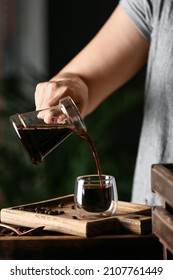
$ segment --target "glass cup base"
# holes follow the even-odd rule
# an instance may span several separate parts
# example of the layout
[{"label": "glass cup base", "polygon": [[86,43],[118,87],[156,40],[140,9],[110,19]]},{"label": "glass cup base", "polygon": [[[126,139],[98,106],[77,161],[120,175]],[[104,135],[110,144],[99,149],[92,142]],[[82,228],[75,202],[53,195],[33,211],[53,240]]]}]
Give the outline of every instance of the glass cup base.
[{"label": "glass cup base", "polygon": [[75,205],[75,209],[77,217],[80,219],[89,220],[93,220],[106,218],[111,217],[116,215],[117,203],[118,202],[114,201],[111,203],[111,207],[108,210],[96,212],[88,211],[84,210],[82,206],[81,205],[76,203]]}]

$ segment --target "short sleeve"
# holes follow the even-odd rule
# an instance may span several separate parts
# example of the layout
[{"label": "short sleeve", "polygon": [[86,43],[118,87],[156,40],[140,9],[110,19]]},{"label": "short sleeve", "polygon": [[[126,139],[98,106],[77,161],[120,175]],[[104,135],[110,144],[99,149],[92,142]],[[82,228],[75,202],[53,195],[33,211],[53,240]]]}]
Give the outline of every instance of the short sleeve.
[{"label": "short sleeve", "polygon": [[150,40],[151,35],[152,31],[152,19],[153,9],[152,0],[120,0],[119,3],[122,8],[124,11],[129,17],[135,25],[141,34],[148,40]]}]

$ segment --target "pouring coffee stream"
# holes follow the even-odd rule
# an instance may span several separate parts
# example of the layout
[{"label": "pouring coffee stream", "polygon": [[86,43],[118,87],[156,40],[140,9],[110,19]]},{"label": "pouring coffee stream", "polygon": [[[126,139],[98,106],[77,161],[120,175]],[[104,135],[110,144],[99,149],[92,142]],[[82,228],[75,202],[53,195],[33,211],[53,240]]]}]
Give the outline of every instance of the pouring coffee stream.
[{"label": "pouring coffee stream", "polygon": [[[102,175],[101,168],[98,156],[93,142],[87,132],[87,129],[73,100],[69,96],[60,100],[57,106],[42,110],[30,112],[22,114],[16,114],[10,117],[10,121],[11,121],[15,130],[27,152],[33,164],[37,165],[41,163],[46,156],[51,152],[72,133],[74,132],[86,141],[87,141],[92,151],[96,166],[98,175],[100,179],[100,186],[103,187],[102,179]],[[53,123],[45,123],[43,117],[45,114],[50,115],[49,119],[54,119]]]},{"label": "pouring coffee stream", "polygon": [[82,130],[78,132],[79,136],[83,138],[88,142],[92,152],[95,162],[97,170],[98,175],[99,177],[100,183],[100,187],[103,187],[102,176],[101,166],[100,163],[98,155],[93,142],[88,134],[85,130]]}]

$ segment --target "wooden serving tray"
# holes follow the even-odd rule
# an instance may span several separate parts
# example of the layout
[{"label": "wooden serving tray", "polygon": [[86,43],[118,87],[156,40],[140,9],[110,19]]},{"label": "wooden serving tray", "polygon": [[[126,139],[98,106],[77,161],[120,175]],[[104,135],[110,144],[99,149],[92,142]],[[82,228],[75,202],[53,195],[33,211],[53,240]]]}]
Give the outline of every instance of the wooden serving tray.
[{"label": "wooden serving tray", "polygon": [[[74,235],[85,237],[89,237],[94,236],[108,234],[115,234],[124,232],[128,232],[140,235],[151,233],[151,207],[143,205],[130,203],[128,202],[118,201],[118,208],[116,216],[93,220],[84,220],[76,219],[76,214],[74,209],[73,194],[65,196],[43,201],[2,209],[0,218],[2,223],[34,228],[38,226],[44,226],[44,230],[57,232]],[[54,215],[50,214],[40,213],[36,213],[35,209],[42,208],[50,208]],[[57,210],[60,214],[55,214]]]}]

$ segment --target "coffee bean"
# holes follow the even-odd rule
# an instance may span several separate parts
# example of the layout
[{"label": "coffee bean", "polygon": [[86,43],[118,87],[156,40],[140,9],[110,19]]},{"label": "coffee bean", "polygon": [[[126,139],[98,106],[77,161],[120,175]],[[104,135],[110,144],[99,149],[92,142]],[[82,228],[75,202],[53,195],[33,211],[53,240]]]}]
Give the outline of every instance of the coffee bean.
[{"label": "coffee bean", "polygon": [[63,204],[62,202],[58,204],[58,207],[61,208],[65,205]]},{"label": "coffee bean", "polygon": [[53,215],[53,211],[51,210],[49,210],[47,214],[49,215]]},{"label": "coffee bean", "polygon": [[6,233],[12,232],[10,230],[6,228],[2,228],[0,232],[3,234],[8,234]]},{"label": "coffee bean", "polygon": [[11,231],[10,234],[12,236],[16,236],[17,234],[15,232]]},{"label": "coffee bean", "polygon": [[78,219],[77,216],[72,216],[73,219]]},{"label": "coffee bean", "polygon": [[46,212],[44,211],[46,210],[40,209],[38,213],[43,214]]},{"label": "coffee bean", "polygon": [[52,215],[59,215],[59,211],[55,210],[52,210]]}]

